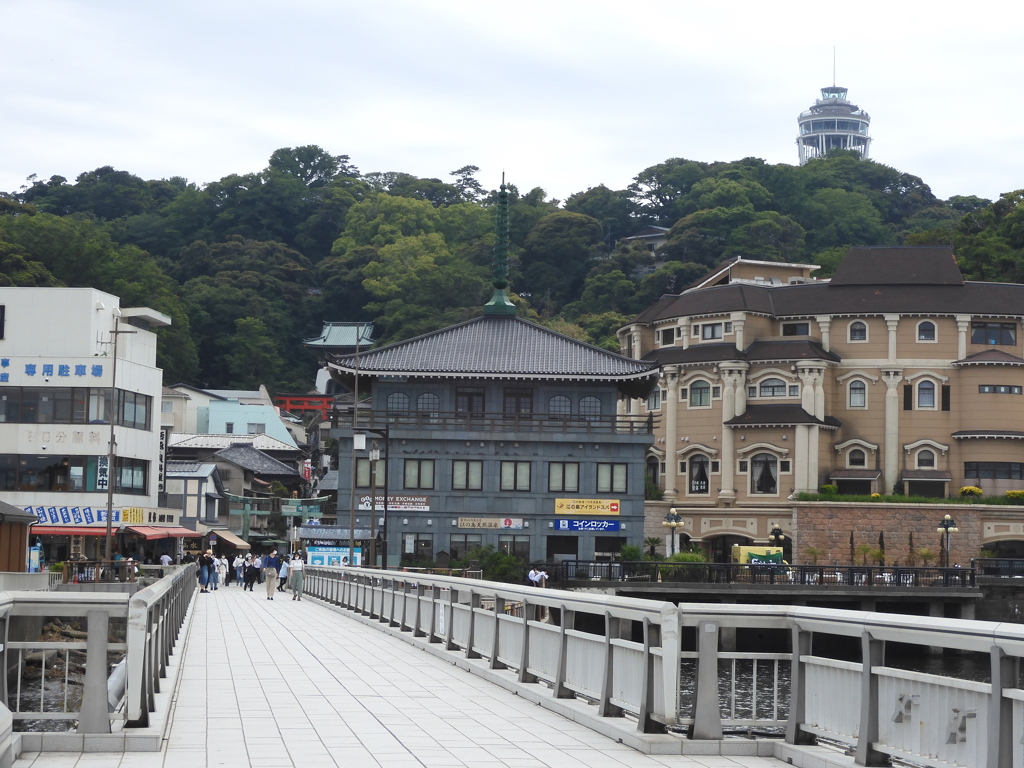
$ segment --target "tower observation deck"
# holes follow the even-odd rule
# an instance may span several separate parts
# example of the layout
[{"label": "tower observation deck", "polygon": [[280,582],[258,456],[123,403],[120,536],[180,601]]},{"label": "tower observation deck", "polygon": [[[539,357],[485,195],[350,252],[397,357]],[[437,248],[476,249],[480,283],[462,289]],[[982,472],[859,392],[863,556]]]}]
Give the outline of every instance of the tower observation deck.
[{"label": "tower observation deck", "polygon": [[800,166],[836,148],[854,150],[864,158],[868,157],[871,139],[869,135],[870,116],[848,100],[846,87],[833,86],[821,88],[822,98],[816,100],[814,105],[798,116],[799,132],[797,139]]}]

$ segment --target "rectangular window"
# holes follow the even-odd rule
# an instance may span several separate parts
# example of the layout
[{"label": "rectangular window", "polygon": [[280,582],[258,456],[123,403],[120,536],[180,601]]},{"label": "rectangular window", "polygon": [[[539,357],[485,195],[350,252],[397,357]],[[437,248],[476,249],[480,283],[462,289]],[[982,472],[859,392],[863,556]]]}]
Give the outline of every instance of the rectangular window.
[{"label": "rectangular window", "polygon": [[[371,461],[367,458],[358,458],[356,465],[356,488],[369,488],[373,479],[371,471]],[[384,460],[377,460],[375,470],[375,484],[378,488],[383,486],[384,468]]]},{"label": "rectangular window", "polygon": [[525,535],[499,534],[498,541],[498,548],[499,552],[516,557],[524,561],[530,561],[530,537]]},{"label": "rectangular window", "polygon": [[500,465],[501,480],[500,481],[502,491],[523,492],[530,492],[530,462],[512,461],[502,461]]},{"label": "rectangular window", "polygon": [[527,415],[532,413],[533,393],[532,389],[526,388],[505,388],[504,393],[503,412],[506,416]]},{"label": "rectangular window", "polygon": [[1016,323],[982,322],[974,322],[972,326],[972,344],[995,345],[1015,345],[1016,329]]},{"label": "rectangular window", "polygon": [[723,336],[723,327],[722,323],[706,323],[701,325],[701,340],[712,340],[721,339]]},{"label": "rectangular window", "polygon": [[658,389],[654,389],[648,397],[647,408],[649,411],[660,410],[661,391]]},{"label": "rectangular window", "polygon": [[478,491],[482,490],[482,468],[483,462],[479,460],[454,460],[452,464],[452,490],[469,490]]},{"label": "rectangular window", "polygon": [[1021,479],[1024,474],[1024,464],[1013,462],[965,462],[965,477],[980,479]]},{"label": "rectangular window", "polygon": [[404,463],[404,489],[414,489],[429,490],[434,488],[434,460],[418,459],[406,459]]},{"label": "rectangular window", "polygon": [[161,403],[161,413],[173,413],[173,401],[167,400],[162,400]]},{"label": "rectangular window", "polygon": [[485,392],[484,388],[475,388],[465,387],[456,389],[456,411],[462,413],[485,413]]},{"label": "rectangular window", "polygon": [[941,390],[941,411],[951,411],[951,389],[950,385],[942,385]]},{"label": "rectangular window", "polygon": [[730,321],[724,323],[724,334],[728,334],[733,332],[733,323]]},{"label": "rectangular window", "polygon": [[451,560],[461,560],[466,558],[470,552],[482,548],[482,534],[452,534],[450,538],[450,553]]},{"label": "rectangular window", "polygon": [[712,474],[720,473],[720,461],[715,460],[711,462],[711,470]]},{"label": "rectangular window", "polygon": [[266,428],[266,423],[248,423],[247,426],[247,434],[265,434]]},{"label": "rectangular window", "polygon": [[788,392],[790,397],[800,397],[800,385],[789,385]]},{"label": "rectangular window", "polygon": [[225,430],[226,434],[234,434],[234,422],[226,422],[225,426]]},{"label": "rectangular window", "polygon": [[716,399],[721,397],[721,386],[713,386],[712,389],[712,398]]},{"label": "rectangular window", "polygon": [[780,460],[779,464],[780,472],[783,473],[790,473],[790,460]]},{"label": "rectangular window", "polygon": [[661,346],[670,346],[674,345],[675,335],[675,329],[665,329],[661,331]]},{"label": "rectangular window", "polygon": [[1020,395],[1022,392],[1022,387],[1018,385],[979,385],[979,393],[986,394],[990,394],[994,393],[1001,394],[1015,394]]},{"label": "rectangular window", "polygon": [[680,402],[685,402],[688,398],[688,387],[681,387],[679,390],[679,398]]},{"label": "rectangular window", "polygon": [[913,410],[913,403],[914,397],[913,390],[914,388],[912,384],[905,384],[903,387],[903,409],[908,411]]},{"label": "rectangular window", "polygon": [[805,322],[795,322],[793,323],[783,323],[782,328],[782,336],[798,336],[809,335],[809,323]]},{"label": "rectangular window", "polygon": [[117,493],[145,495],[147,491],[148,462],[141,460],[125,458],[116,458],[117,471],[115,475],[115,484],[114,491]]},{"label": "rectangular window", "polygon": [[556,492],[579,493],[579,464],[571,462],[549,462],[549,492]]},{"label": "rectangular window", "polygon": [[627,493],[627,464],[606,464],[602,463],[597,465],[597,493],[618,493],[622,494]]},{"label": "rectangular window", "polygon": [[738,461],[738,473],[743,474],[748,472],[748,461],[744,460]]}]

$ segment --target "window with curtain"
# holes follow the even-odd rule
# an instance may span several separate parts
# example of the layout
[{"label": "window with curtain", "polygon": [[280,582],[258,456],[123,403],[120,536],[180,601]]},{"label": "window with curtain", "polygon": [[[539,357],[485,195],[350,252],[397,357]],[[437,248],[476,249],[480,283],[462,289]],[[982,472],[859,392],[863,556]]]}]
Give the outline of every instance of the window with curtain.
[{"label": "window with curtain", "polygon": [[933,469],[935,466],[935,454],[929,450],[922,450],[917,455],[917,464],[918,468],[927,469]]},{"label": "window with curtain", "polygon": [[483,462],[480,460],[454,460],[452,464],[452,486],[453,490],[482,490],[482,468]]},{"label": "window with curtain", "polygon": [[862,408],[866,406],[866,386],[864,382],[859,380],[855,380],[850,383],[849,388],[849,405],[853,408]]},{"label": "window with curtain", "polygon": [[501,491],[530,492],[530,462],[510,461],[502,461],[500,465],[501,479]]},{"label": "window with curtain", "polygon": [[777,458],[773,455],[764,453],[753,456],[750,464],[751,494],[778,494],[778,465]]},{"label": "window with curtain", "polygon": [[404,489],[434,489],[434,460],[418,459],[406,459],[404,465]]},{"label": "window with curtain", "polygon": [[597,464],[597,493],[627,493],[627,465],[618,463],[614,464],[602,464]]},{"label": "window with curtain", "polygon": [[855,449],[850,451],[848,458],[848,463],[850,467],[862,467],[866,466],[866,455],[864,451],[859,449]]},{"label": "window with curtain", "polygon": [[918,340],[923,341],[936,341],[936,327],[934,323],[929,321],[923,321],[918,326]]},{"label": "window with curtain", "polygon": [[709,475],[709,460],[707,456],[701,455],[695,455],[689,459],[689,494],[709,494],[710,490]]},{"label": "window with curtain", "polygon": [[549,462],[549,492],[560,492],[579,493],[579,464],[574,462]]},{"label": "window with curtain", "polygon": [[918,385],[918,408],[935,408],[935,383],[925,380]]},{"label": "window with curtain", "polygon": [[865,323],[858,321],[851,324],[849,328],[849,337],[850,341],[867,341],[867,328]]},{"label": "window with curtain", "polygon": [[760,397],[786,397],[787,389],[786,383],[780,379],[774,378],[764,379],[760,384],[759,391]]}]

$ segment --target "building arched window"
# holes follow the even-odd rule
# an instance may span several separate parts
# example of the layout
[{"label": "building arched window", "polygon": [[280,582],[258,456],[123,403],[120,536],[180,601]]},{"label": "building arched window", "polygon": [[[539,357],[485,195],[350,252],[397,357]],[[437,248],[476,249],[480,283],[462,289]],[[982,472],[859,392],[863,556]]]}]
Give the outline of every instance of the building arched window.
[{"label": "building arched window", "polygon": [[407,393],[400,392],[393,392],[387,396],[387,410],[394,412],[410,411],[410,399]]},{"label": "building arched window", "polygon": [[855,321],[849,325],[849,341],[867,341],[867,327],[865,323],[861,321]]},{"label": "building arched window", "polygon": [[759,397],[782,397],[786,396],[787,387],[785,382],[777,378],[769,378],[762,381],[759,386]]},{"label": "building arched window", "polygon": [[917,468],[922,469],[935,469],[935,455],[933,451],[925,449],[919,451],[917,454]]},{"label": "building arched window", "polygon": [[766,453],[758,453],[751,459],[750,470],[751,493],[774,495],[778,493],[778,461],[776,456]]},{"label": "building arched window", "polygon": [[695,494],[710,494],[710,488],[709,475],[710,463],[708,457],[700,454],[691,457],[689,461],[688,486],[688,493],[692,495]]},{"label": "building arched window", "polygon": [[923,380],[918,384],[917,393],[917,402],[918,408],[927,409],[935,408],[935,383],[929,380]]},{"label": "building arched window", "polygon": [[583,417],[599,417],[601,414],[601,402],[599,398],[592,396],[587,396],[580,399],[579,404],[579,415]]},{"label": "building arched window", "polygon": [[866,453],[860,449],[852,449],[848,455],[848,466],[853,467],[866,467]]},{"label": "building arched window", "polygon": [[417,401],[417,411],[425,416],[429,423],[433,423],[438,419],[440,408],[440,399],[438,395],[433,393],[423,393],[418,396]]},{"label": "building arched window", "polygon": [[705,381],[698,380],[693,382],[690,386],[689,390],[690,400],[689,405],[692,407],[701,407],[710,406],[711,402],[711,387],[709,383]]},{"label": "building arched window", "polygon": [[854,408],[862,408],[866,407],[866,385],[864,381],[860,380],[852,380],[849,385],[849,407]]},{"label": "building arched window", "polygon": [[548,414],[553,415],[565,416],[571,414],[571,399],[562,395],[557,395],[550,398],[548,409]]},{"label": "building arched window", "polygon": [[917,337],[919,341],[936,341],[936,327],[934,322],[928,321],[922,321],[917,326],[918,333]]}]

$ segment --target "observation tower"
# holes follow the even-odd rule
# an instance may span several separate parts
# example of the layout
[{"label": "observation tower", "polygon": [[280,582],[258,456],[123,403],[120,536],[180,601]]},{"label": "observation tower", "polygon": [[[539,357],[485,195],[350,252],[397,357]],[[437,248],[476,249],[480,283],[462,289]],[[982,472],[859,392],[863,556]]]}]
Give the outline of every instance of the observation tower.
[{"label": "observation tower", "polygon": [[868,157],[871,139],[869,135],[870,116],[848,100],[846,87],[833,86],[821,88],[821,98],[816,100],[814,105],[798,116],[799,133],[797,140],[800,165],[829,151],[838,148],[857,151],[863,159]]}]

